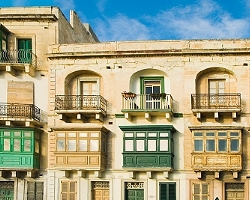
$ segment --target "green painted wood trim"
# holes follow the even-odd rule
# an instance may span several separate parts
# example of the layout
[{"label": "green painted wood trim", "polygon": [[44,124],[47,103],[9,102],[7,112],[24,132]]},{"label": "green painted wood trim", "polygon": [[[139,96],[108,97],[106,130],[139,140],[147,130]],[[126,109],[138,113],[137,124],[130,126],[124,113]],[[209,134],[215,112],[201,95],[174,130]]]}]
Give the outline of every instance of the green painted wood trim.
[{"label": "green painted wood trim", "polygon": [[123,131],[134,131],[132,132],[137,131],[171,131],[173,133],[177,130],[172,126],[174,125],[134,125],[132,126],[119,126],[119,128]]},{"label": "green painted wood trim", "polygon": [[176,118],[182,118],[183,117],[183,113],[173,113],[173,116]]},{"label": "green painted wood trim", "polygon": [[125,114],[115,114],[115,118],[125,118]]},{"label": "green painted wood trim", "polygon": [[143,94],[144,94],[144,83],[146,79],[146,81],[149,80],[160,80],[161,84],[161,93],[164,93],[165,92],[164,83],[164,77],[162,76],[158,76],[152,77],[154,76],[150,77],[150,76],[148,77],[140,77],[140,93]]}]

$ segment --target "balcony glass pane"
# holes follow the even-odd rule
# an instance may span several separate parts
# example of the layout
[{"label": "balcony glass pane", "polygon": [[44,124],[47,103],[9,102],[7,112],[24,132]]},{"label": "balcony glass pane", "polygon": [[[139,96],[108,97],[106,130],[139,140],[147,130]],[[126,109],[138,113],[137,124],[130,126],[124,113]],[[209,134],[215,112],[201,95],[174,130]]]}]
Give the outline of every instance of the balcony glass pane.
[{"label": "balcony glass pane", "polygon": [[160,137],[169,137],[169,133],[160,133]]},{"label": "balcony glass pane", "polygon": [[99,133],[91,133],[91,137],[99,137]]},{"label": "balcony glass pane", "polygon": [[196,137],[203,136],[203,133],[201,132],[194,132],[194,135],[195,137],[198,136]]},{"label": "balcony glass pane", "polygon": [[206,151],[215,151],[215,140],[206,140]]},{"label": "balcony glass pane", "polygon": [[57,151],[65,151],[65,140],[57,140]]},{"label": "balcony glass pane", "polygon": [[10,136],[10,132],[6,131],[4,132],[4,136]]},{"label": "balcony glass pane", "polygon": [[57,133],[57,137],[65,137],[65,133]]},{"label": "balcony glass pane", "polygon": [[237,139],[232,139],[231,142],[231,151],[239,151],[239,140]]},{"label": "balcony glass pane", "polygon": [[160,140],[160,145],[159,143],[160,147],[160,151],[168,151],[169,149],[169,147],[168,140]]},{"label": "balcony glass pane", "polygon": [[24,151],[29,152],[31,151],[31,141],[29,140],[24,140]]},{"label": "balcony glass pane", "polygon": [[4,151],[10,151],[10,139],[9,138],[5,138],[4,141]]},{"label": "balcony glass pane", "polygon": [[145,137],[145,133],[137,133],[137,137]]},{"label": "balcony glass pane", "polygon": [[133,140],[125,140],[125,151],[133,151]]},{"label": "balcony glass pane", "polygon": [[39,153],[39,141],[37,140],[35,140],[35,152],[38,153]]},{"label": "balcony glass pane", "polygon": [[79,151],[87,151],[87,140],[79,140],[79,146],[78,144]]},{"label": "balcony glass pane", "polygon": [[125,137],[133,137],[133,133],[125,133]]},{"label": "balcony glass pane", "polygon": [[81,132],[83,133],[79,133],[79,137],[87,137],[87,133]]},{"label": "balcony glass pane", "polygon": [[20,151],[21,144],[21,140],[19,139],[14,139],[14,151]]},{"label": "balcony glass pane", "polygon": [[14,136],[19,137],[21,137],[21,131],[16,131],[18,132],[14,132]]},{"label": "balcony glass pane", "polygon": [[239,136],[239,133],[237,132],[230,132],[230,136]]},{"label": "balcony glass pane", "polygon": [[214,136],[216,134],[213,132],[208,132],[207,131],[206,136]]},{"label": "balcony glass pane", "polygon": [[219,139],[218,142],[218,150],[221,151],[227,151],[227,140],[225,139]]},{"label": "balcony glass pane", "polygon": [[148,133],[148,137],[157,137],[157,133]]},{"label": "balcony glass pane", "polygon": [[194,151],[203,151],[203,140],[194,140]]},{"label": "balcony glass pane", "polygon": [[90,140],[90,151],[99,151],[99,140]]},{"label": "balcony glass pane", "polygon": [[76,151],[76,140],[68,140],[68,151]]},{"label": "balcony glass pane", "polygon": [[76,137],[76,133],[68,133],[68,137]]},{"label": "balcony glass pane", "polygon": [[145,150],[144,146],[145,148],[144,140],[136,140],[136,151],[144,151]]},{"label": "balcony glass pane", "polygon": [[218,132],[218,136],[224,137],[222,136],[227,136],[227,132]]},{"label": "balcony glass pane", "polygon": [[156,140],[148,140],[148,151],[156,151]]},{"label": "balcony glass pane", "polygon": [[24,132],[24,137],[31,137],[31,132]]}]

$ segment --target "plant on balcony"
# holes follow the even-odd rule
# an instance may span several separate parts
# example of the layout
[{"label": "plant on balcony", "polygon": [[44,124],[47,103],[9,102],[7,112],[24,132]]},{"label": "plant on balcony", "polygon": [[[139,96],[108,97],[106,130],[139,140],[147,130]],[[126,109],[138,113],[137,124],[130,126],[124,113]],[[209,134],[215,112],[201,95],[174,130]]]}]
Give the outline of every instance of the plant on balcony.
[{"label": "plant on balcony", "polygon": [[153,93],[149,95],[154,99],[161,99],[159,98],[165,99],[166,97],[166,93]]},{"label": "plant on balcony", "polygon": [[132,92],[128,92],[124,91],[123,90],[122,95],[125,99],[132,99],[136,97],[136,94]]}]

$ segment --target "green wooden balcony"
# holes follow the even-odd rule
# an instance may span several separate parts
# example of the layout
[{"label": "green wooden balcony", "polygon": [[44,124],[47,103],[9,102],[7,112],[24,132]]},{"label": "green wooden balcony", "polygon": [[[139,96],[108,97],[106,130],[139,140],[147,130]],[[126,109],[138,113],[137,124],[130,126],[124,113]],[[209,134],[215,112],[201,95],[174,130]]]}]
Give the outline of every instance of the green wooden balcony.
[{"label": "green wooden balcony", "polygon": [[152,171],[160,169],[173,169],[173,154],[169,153],[123,153],[123,168],[152,168]]},{"label": "green wooden balcony", "polygon": [[38,170],[40,167],[40,137],[41,131],[37,129],[33,128],[0,128],[0,170]]}]

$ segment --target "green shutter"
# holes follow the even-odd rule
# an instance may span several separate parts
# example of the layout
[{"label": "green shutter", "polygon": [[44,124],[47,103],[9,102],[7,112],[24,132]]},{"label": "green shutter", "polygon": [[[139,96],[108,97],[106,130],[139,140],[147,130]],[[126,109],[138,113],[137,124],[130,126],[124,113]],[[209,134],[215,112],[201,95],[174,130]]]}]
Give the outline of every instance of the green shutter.
[{"label": "green shutter", "polygon": [[176,183],[160,183],[160,190],[159,188],[160,194],[160,199],[158,200],[176,200]]},{"label": "green shutter", "polygon": [[27,63],[31,62],[32,58],[32,40],[30,39],[19,39],[18,42],[18,58],[19,62],[23,63]]}]

